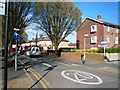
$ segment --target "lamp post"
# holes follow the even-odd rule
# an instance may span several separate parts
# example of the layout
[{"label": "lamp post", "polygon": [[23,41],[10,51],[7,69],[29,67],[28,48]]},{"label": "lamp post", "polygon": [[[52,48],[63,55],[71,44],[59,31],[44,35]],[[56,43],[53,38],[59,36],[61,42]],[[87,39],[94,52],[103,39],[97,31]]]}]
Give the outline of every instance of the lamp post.
[{"label": "lamp post", "polygon": [[38,33],[38,28],[36,31],[36,45],[37,47],[37,43]]},{"label": "lamp post", "polygon": [[38,36],[38,32],[40,25],[37,25],[36,36],[36,45],[37,47]]},{"label": "lamp post", "polygon": [[85,64],[86,60],[86,50],[85,52],[86,48],[86,37],[88,37],[88,34],[84,34],[84,57],[83,64]]},{"label": "lamp post", "polygon": [[[16,36],[16,48],[15,61],[15,71],[17,71],[17,34]],[[14,31],[16,31],[16,34],[18,30],[19,32],[19,29],[15,28],[14,27]]]}]

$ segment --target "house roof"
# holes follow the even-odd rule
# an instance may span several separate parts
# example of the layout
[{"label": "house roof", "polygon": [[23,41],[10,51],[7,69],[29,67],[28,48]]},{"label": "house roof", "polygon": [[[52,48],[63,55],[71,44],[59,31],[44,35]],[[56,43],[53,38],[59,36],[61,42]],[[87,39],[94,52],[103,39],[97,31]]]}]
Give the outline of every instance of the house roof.
[{"label": "house roof", "polygon": [[[43,37],[41,38],[37,38],[37,41],[51,41],[49,37]],[[36,38],[34,38],[30,41],[32,42],[36,42]],[[62,41],[66,42],[70,42],[68,40],[65,39]]]},{"label": "house roof", "polygon": [[76,43],[73,43],[71,42],[67,45],[70,46],[76,46]]},{"label": "house roof", "polygon": [[104,25],[113,27],[118,28],[120,29],[120,25],[114,24],[110,22],[105,21],[101,19],[97,19],[89,17],[86,17],[83,21],[81,25],[79,27],[83,24],[86,19],[88,19],[95,22],[99,23]]},{"label": "house roof", "polygon": [[101,20],[89,17],[84,18],[87,19],[88,19],[102,24],[113,27],[120,28],[120,25],[114,24],[110,22],[105,21],[100,19]]}]

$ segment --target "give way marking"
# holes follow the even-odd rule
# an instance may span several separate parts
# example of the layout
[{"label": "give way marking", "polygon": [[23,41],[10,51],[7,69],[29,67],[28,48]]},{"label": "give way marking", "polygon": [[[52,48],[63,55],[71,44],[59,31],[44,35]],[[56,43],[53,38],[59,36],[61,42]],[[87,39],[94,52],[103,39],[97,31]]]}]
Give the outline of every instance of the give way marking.
[{"label": "give way marking", "polygon": [[97,85],[104,83],[103,82],[103,80],[99,77],[93,74],[87,72],[74,70],[65,70],[61,72],[61,75],[67,79],[72,81],[75,82],[83,84]]}]

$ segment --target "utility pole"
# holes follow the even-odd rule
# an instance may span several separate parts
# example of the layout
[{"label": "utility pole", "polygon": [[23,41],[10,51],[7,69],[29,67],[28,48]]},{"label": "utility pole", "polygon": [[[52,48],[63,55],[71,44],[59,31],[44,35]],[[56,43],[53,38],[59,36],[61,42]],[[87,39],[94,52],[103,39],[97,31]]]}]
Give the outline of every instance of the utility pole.
[{"label": "utility pole", "polygon": [[37,47],[37,42],[38,34],[38,30],[36,30],[36,45]]},{"label": "utility pole", "polygon": [[7,90],[7,79],[8,71],[7,73],[8,67],[7,68],[8,58],[8,32],[9,18],[9,11],[10,5],[9,4],[9,0],[6,0],[6,15],[5,13],[6,17],[6,25],[5,38],[5,50],[4,63],[4,90]]}]

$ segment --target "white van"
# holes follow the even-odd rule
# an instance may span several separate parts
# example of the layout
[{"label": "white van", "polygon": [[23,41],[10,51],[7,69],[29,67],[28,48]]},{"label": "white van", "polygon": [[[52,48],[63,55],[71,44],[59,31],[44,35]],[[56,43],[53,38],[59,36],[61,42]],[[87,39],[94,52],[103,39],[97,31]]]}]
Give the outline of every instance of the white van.
[{"label": "white van", "polygon": [[41,53],[41,52],[39,47],[32,47],[30,51],[30,55],[40,55]]}]

